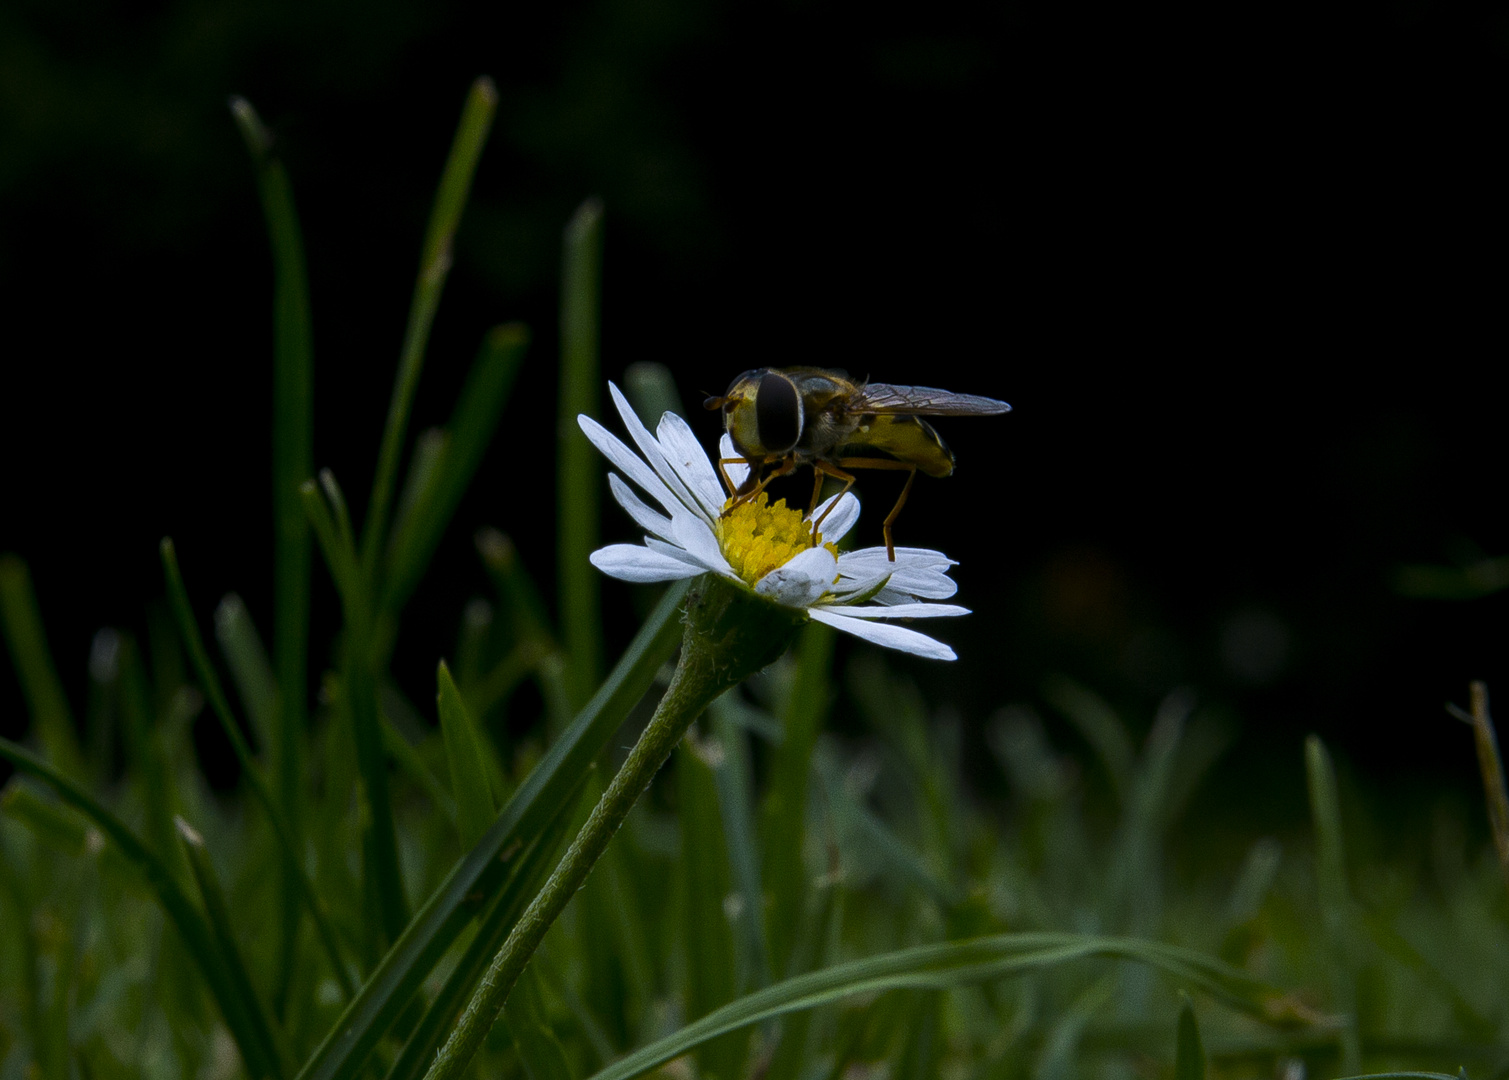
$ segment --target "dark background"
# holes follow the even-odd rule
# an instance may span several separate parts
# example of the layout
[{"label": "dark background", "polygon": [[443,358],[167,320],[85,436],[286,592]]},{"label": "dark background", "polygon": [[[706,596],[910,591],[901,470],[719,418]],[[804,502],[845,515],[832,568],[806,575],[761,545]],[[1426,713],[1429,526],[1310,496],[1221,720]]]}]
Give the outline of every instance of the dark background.
[{"label": "dark background", "polygon": [[[810,364],[1009,399],[1010,417],[941,423],[961,462],[954,478],[919,481],[897,536],[954,554],[968,619],[933,627],[962,654],[955,666],[899,661],[972,724],[1061,671],[1102,692],[1140,727],[1169,689],[1184,684],[1241,719],[1247,763],[1275,763],[1299,783],[1298,738],[1313,729],[1377,776],[1474,784],[1469,737],[1441,711],[1475,677],[1509,694],[1505,593],[1454,602],[1402,596],[1392,582],[1404,564],[1460,565],[1508,552],[1501,395],[1509,174],[1502,151],[1509,73],[1509,17],[1499,5],[1092,6],[1042,3],[886,5],[602,0],[568,5],[109,3],[29,1],[0,7],[0,546],[30,561],[56,661],[80,703],[91,634],[102,624],[138,627],[161,588],[156,542],[171,533],[203,618],[225,591],[240,591],[263,629],[271,623],[269,448],[271,271],[253,177],[225,100],[244,93],[274,130],[295,186],[310,265],[317,351],[316,464],[333,468],[361,514],[386,410],[425,219],[467,86],[481,72],[497,80],[501,105],[461,231],[411,430],[444,421],[481,334],[500,320],[528,321],[536,344],[492,453],[409,613],[396,671],[414,701],[431,701],[434,658],[451,650],[461,604],[487,587],[469,540],[482,523],[509,530],[538,574],[553,573],[552,452],[560,228],[585,196],[605,199],[604,376],[646,359],[670,365],[689,404],[754,365]],[[861,542],[874,544],[895,478],[865,477]],[[0,664],[0,730],[23,731],[24,707],[9,664]],[[338,625],[328,579],[316,569],[316,649]],[[607,539],[628,539],[628,519],[605,508]],[[627,616],[608,625],[610,656],[633,629]],[[604,585],[610,612],[627,608],[620,585]]]}]

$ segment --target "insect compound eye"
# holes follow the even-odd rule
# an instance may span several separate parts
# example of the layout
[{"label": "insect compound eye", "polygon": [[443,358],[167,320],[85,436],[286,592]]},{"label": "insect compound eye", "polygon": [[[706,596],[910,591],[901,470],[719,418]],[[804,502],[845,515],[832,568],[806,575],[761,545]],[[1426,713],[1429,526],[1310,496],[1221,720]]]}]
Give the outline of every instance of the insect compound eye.
[{"label": "insect compound eye", "polygon": [[794,383],[779,372],[769,371],[761,378],[755,397],[757,425],[761,444],[771,453],[785,453],[795,446],[801,435],[803,424],[803,412],[801,400]]}]

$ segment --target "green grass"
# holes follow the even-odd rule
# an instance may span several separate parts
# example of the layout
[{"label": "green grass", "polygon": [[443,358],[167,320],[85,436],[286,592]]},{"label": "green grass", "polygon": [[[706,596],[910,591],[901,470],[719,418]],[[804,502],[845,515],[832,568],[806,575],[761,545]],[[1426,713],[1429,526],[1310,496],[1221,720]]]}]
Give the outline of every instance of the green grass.
[{"label": "green grass", "polygon": [[[438,668],[434,702],[406,703],[388,673],[403,616],[505,412],[530,336],[514,323],[486,330],[449,424],[410,440],[406,427],[463,206],[496,101],[485,79],[468,99],[429,225],[365,522],[352,522],[339,481],[311,461],[311,318],[292,186],[250,104],[232,104],[259,179],[273,252],[276,427],[272,472],[276,589],[269,637],[237,598],[196,595],[192,552],[161,546],[168,611],[144,643],[110,630],[97,641],[82,740],[47,644],[26,564],[0,556],[0,625],[31,714],[31,745],[0,744],[16,774],[0,796],[0,1078],[235,1077],[416,1080],[426,1075],[493,962],[587,817],[662,690],[682,632],[683,584],[646,598],[647,619],[623,655],[605,654],[594,549],[604,467],[570,423],[559,428],[560,580],[533,579],[500,529],[477,534],[478,569],[495,594],[457,614],[458,652]],[[1309,789],[1312,831],[1278,838],[1190,821],[1186,809],[1226,736],[1183,695],[1152,717],[1120,717],[1089,688],[1051,677],[1042,697],[1094,756],[1080,761],[1052,747],[1043,718],[1021,705],[962,721],[936,715],[916,689],[864,654],[836,671],[832,632],[810,624],[784,659],[713,702],[544,939],[463,1075],[545,1078],[1023,1077],[1509,1076],[1509,889],[1495,852],[1439,842],[1428,861],[1385,839],[1315,738],[1272,783]],[[596,411],[603,208],[591,201],[565,226],[559,416]],[[231,800],[211,795],[189,736],[195,716],[208,712],[241,761],[241,788]],[[337,647],[310,649],[310,566],[323,557],[343,608]],[[998,800],[975,799],[962,790],[961,722],[985,727]],[[1471,712],[1495,829],[1509,830],[1485,692],[1475,688]],[[677,406],[665,372],[645,365],[624,380],[647,413]],[[870,733],[859,747],[826,733],[828,706],[845,692]],[[119,773],[87,754],[103,726],[125,754]],[[309,655],[337,657],[316,700],[304,695]],[[516,693],[532,681],[543,705],[527,725]]]}]

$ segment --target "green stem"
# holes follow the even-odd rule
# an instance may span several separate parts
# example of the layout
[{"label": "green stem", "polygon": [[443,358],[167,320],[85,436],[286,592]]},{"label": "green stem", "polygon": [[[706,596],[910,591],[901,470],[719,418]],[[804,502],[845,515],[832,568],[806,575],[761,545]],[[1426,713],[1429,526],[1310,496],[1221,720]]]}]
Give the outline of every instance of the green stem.
[{"label": "green stem", "polygon": [[682,652],[672,681],[645,730],[547,882],[517,922],[481,980],[462,1017],[426,1075],[426,1080],[454,1080],[466,1069],[500,1013],[509,994],[546,933],[582,885],[633,806],[693,722],[716,697],[780,656],[805,618],[801,613],[779,607],[710,575],[701,579],[688,596]]}]

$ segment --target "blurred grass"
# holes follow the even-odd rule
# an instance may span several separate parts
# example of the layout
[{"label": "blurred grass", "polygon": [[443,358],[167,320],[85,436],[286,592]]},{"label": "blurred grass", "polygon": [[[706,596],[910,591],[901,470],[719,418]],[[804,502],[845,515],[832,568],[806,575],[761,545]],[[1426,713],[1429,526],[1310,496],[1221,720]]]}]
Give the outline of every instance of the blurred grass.
[{"label": "blurred grass", "polygon": [[[273,141],[250,102],[234,96],[229,105],[253,160],[273,258],[273,409],[272,474],[274,527],[274,634],[276,693],[251,688],[252,668],[261,664],[252,658],[248,618],[237,614],[227,630],[234,640],[226,649],[249,709],[261,714],[264,743],[291,845],[298,851],[304,844],[303,749],[308,723],[307,698],[311,560],[309,531],[298,487],[313,471],[313,328],[302,234],[286,169],[272,149]],[[300,890],[293,867],[285,867],[280,881],[279,964],[273,997],[279,1015],[286,1009],[297,947]]]},{"label": "blurred grass", "polygon": [[30,712],[33,728],[49,759],[64,773],[76,777],[83,776],[84,766],[72,715],[49,651],[30,574],[24,562],[13,554],[0,555],[0,624]]},{"label": "blurred grass", "polygon": [[451,790],[455,795],[457,824],[460,842],[464,848],[471,848],[478,843],[495,816],[496,806],[489,779],[489,749],[480,736],[446,664],[442,659],[437,672],[437,711],[451,777]]},{"label": "blurred grass", "polygon": [[[219,600],[212,655],[170,541],[161,548],[171,616],[153,613],[146,638],[104,629],[91,650],[87,709],[75,711],[51,657],[29,571],[17,555],[0,555],[0,619],[41,752],[0,740],[15,773],[0,799],[0,1078],[297,1076],[299,1080],[422,1077],[498,947],[547,874],[639,724],[678,642],[685,583],[631,599],[649,614],[605,679],[598,577],[585,558],[598,543],[602,464],[576,435],[575,414],[596,412],[604,215],[591,200],[565,228],[557,451],[559,564],[554,584],[531,575],[501,527],[476,533],[478,596],[457,613],[456,653],[438,664],[434,712],[407,702],[387,671],[405,613],[497,432],[530,337],[517,323],[488,330],[446,427],[417,436],[400,477],[409,417],[463,204],[496,102],[484,79],[469,97],[436,197],[361,536],[333,474],[312,475],[310,310],[291,186],[251,105],[232,104],[256,168],[274,256],[274,605],[270,650],[239,597]],[[743,1077],[1296,1077],[1376,1069],[1467,1069],[1471,1077],[1509,1076],[1509,900],[1492,849],[1435,834],[1422,850],[1384,834],[1316,738],[1273,785],[1309,791],[1312,832],[1279,838],[1185,815],[1231,732],[1184,692],[1130,722],[1087,687],[1050,675],[1036,706],[1007,703],[987,720],[939,715],[900,669],[859,651],[840,663],[830,629],[809,625],[790,656],[713,705],[550,934],[472,1068],[479,1077]],[[311,532],[341,601],[342,624],[325,652],[308,648]],[[237,757],[240,789],[212,794],[191,731],[205,705]],[[1491,815],[1501,815],[1503,775],[1484,694],[1475,687],[1472,714]],[[624,383],[646,417],[681,406],[664,370],[637,364]],[[840,689],[864,734],[827,730]],[[1267,793],[1219,791],[1215,801],[1235,808]],[[310,696],[307,663],[331,660]],[[527,529],[540,515],[528,510],[500,526]]]},{"label": "blurred grass", "polygon": [[599,544],[599,502],[602,485],[600,460],[575,423],[578,414],[597,418],[600,394],[599,321],[604,228],[602,204],[590,199],[581,206],[566,227],[563,245],[560,370],[557,424],[557,561],[559,569],[559,606],[566,660],[565,688],[568,702],[575,708],[585,701],[596,681],[600,662],[599,575],[586,559]]},{"label": "blurred grass", "polygon": [[1362,1051],[1358,1028],[1353,906],[1347,879],[1345,849],[1336,776],[1328,753],[1319,738],[1311,735],[1305,746],[1308,787],[1315,830],[1317,883],[1324,933],[1324,948],[1328,955],[1334,1007],[1340,1014],[1339,1032],[1343,1072],[1358,1072]]}]

